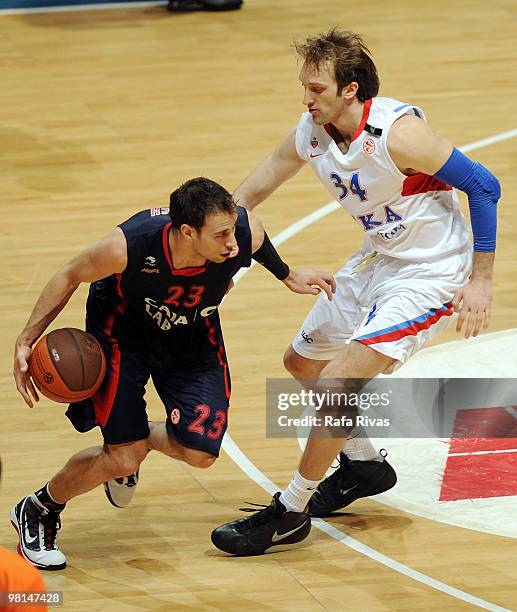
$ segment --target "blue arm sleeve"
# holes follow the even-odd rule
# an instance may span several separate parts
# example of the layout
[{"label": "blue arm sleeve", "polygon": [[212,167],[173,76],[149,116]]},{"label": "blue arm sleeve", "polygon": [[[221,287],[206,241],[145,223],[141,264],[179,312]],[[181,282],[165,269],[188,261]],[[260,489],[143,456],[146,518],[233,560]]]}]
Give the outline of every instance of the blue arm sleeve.
[{"label": "blue arm sleeve", "polygon": [[500,184],[497,178],[493,175],[482,165],[471,160],[455,148],[447,161],[434,176],[446,183],[465,192],[468,197],[475,251],[486,252],[495,252],[496,242],[497,218],[497,203],[501,194]]}]

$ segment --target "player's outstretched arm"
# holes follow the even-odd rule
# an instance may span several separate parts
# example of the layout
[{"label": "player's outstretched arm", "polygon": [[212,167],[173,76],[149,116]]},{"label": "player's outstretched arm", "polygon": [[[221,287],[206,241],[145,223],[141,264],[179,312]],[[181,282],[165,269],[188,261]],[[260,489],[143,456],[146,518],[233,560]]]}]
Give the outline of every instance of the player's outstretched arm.
[{"label": "player's outstretched arm", "polygon": [[270,240],[259,218],[252,214],[248,213],[252,238],[252,257],[286,285],[290,290],[296,293],[317,295],[321,290],[325,291],[329,300],[333,299],[332,295],[336,290],[335,280],[330,273],[314,269],[292,270],[282,259]]},{"label": "player's outstretched arm", "polygon": [[116,228],[110,234],[88,248],[67,263],[53,275],[42,291],[35,305],[26,325],[16,340],[13,372],[17,389],[29,407],[34,406],[31,397],[38,401],[39,397],[28,373],[28,364],[33,345],[68,302],[71,296],[82,282],[92,282],[124,270],[127,264],[127,251],[125,237],[120,229]]},{"label": "player's outstretched arm", "polygon": [[282,184],[298,172],[305,163],[298,155],[296,151],[295,140],[296,129],[293,129],[288,135],[277,147],[274,152],[263,161],[237,188],[233,194],[234,201],[239,205],[251,210],[265,199]]},{"label": "player's outstretched arm", "polygon": [[393,159],[401,171],[407,174],[422,172],[432,175],[467,194],[474,240],[474,255],[472,272],[469,282],[455,294],[452,303],[459,315],[456,328],[459,333],[466,321],[465,338],[478,335],[482,327],[487,328],[490,322],[492,294],[493,268],[495,256],[497,221],[497,204],[501,194],[499,180],[480,164],[469,159],[445,139],[434,132],[421,120],[415,117],[405,116],[398,120],[393,126],[388,136],[388,148]]}]

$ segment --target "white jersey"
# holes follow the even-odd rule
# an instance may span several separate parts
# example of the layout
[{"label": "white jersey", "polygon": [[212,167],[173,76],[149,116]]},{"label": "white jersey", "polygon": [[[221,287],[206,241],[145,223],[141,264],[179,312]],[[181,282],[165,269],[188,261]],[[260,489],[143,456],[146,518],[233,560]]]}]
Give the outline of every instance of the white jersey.
[{"label": "white jersey", "polygon": [[371,248],[378,253],[405,260],[422,261],[445,256],[465,249],[470,241],[469,228],[450,187],[434,177],[420,173],[408,177],[400,172],[388,153],[387,138],[390,127],[400,116],[412,114],[426,120],[420,108],[393,99],[377,97],[366,101],[360,126],[352,138],[348,152],[342,153],[331,135],[331,127],[315,125],[309,112],[303,113],[296,130],[296,147],[298,156],[309,163],[331,195],[359,224],[367,234]]}]

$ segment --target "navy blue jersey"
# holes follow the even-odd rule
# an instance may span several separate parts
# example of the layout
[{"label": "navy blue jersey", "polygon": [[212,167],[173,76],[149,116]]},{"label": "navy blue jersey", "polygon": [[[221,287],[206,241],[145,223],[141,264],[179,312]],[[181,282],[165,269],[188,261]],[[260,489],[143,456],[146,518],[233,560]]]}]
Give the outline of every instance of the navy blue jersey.
[{"label": "navy blue jersey", "polygon": [[222,263],[207,262],[204,266],[174,269],[169,246],[169,232],[171,225],[168,208],[149,209],[139,212],[120,225],[127,242],[127,267],[122,273],[112,275],[91,284],[87,306],[87,325],[96,336],[100,333],[115,340],[122,346],[138,350],[152,368],[187,367],[219,362],[223,348],[218,309],[231,279],[240,268],[251,266],[251,233],[246,210],[237,206],[238,217],[235,232],[239,253]]}]

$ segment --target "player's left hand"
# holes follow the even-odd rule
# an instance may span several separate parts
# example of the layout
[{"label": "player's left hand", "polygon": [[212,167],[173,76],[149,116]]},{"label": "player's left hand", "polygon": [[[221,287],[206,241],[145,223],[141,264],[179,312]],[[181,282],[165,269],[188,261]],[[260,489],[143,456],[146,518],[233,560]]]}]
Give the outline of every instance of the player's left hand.
[{"label": "player's left hand", "polygon": [[319,294],[322,289],[325,292],[329,300],[332,300],[332,295],[336,290],[336,284],[333,276],[329,273],[320,270],[312,269],[305,269],[301,270],[290,270],[289,276],[282,281],[291,291],[300,294],[310,294],[315,295]]},{"label": "player's left hand", "polygon": [[456,328],[457,333],[461,331],[463,324],[467,321],[465,332],[465,338],[476,337],[479,333],[482,326],[484,330],[489,326],[491,313],[492,289],[492,284],[491,280],[485,279],[474,279],[458,290],[453,298],[452,303],[455,312],[459,312]]},{"label": "player's left hand", "polygon": [[25,344],[17,342],[15,347],[14,364],[14,368],[13,373],[18,391],[22,396],[26,404],[31,408],[34,406],[33,400],[37,402],[39,401],[39,396],[35,386],[30,377],[29,363],[32,352],[32,348]]}]

